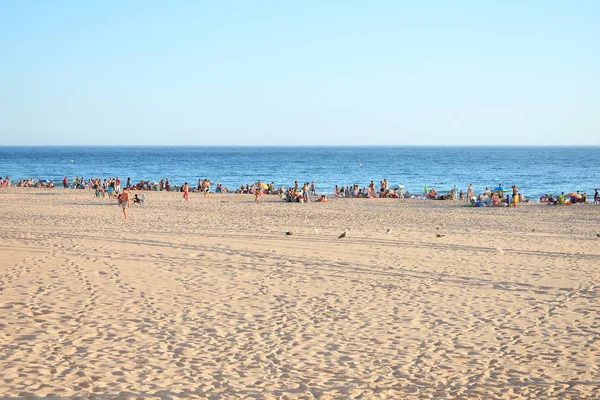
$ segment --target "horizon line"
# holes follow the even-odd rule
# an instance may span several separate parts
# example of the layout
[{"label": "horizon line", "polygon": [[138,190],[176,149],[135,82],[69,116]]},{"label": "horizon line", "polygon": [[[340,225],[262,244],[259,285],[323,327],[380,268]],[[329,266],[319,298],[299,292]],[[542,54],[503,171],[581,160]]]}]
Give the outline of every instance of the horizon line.
[{"label": "horizon line", "polygon": [[491,148],[495,147],[514,148],[553,148],[576,147],[588,147],[586,148],[600,147],[600,144],[542,144],[538,145],[524,144],[444,144],[437,145],[427,144],[339,144],[288,144],[290,145],[280,144],[269,145],[261,144],[238,144],[234,145],[222,144],[155,144],[126,144],[122,145],[104,144],[0,144],[0,148],[15,147],[93,147],[116,148],[139,147],[210,147],[216,148],[239,147],[276,147],[285,148],[336,147],[352,148],[365,147],[379,148],[384,147],[394,147],[398,148],[405,147],[427,147],[431,148],[450,147],[456,147]]}]

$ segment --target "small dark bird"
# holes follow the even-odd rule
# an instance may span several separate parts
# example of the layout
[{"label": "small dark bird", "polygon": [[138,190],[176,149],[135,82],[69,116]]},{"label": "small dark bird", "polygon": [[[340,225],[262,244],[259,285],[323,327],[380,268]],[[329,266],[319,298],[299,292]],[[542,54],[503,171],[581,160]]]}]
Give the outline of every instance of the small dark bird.
[{"label": "small dark bird", "polygon": [[535,232],[535,228],[531,230],[533,231],[531,232]]},{"label": "small dark bird", "polygon": [[388,228],[386,232],[387,233],[389,234],[392,233],[392,229],[390,228]]},{"label": "small dark bird", "polygon": [[440,238],[446,236],[444,234],[436,233],[436,237]]},{"label": "small dark bird", "polygon": [[436,227],[436,237],[440,238],[446,236],[443,234],[439,233],[439,227]]},{"label": "small dark bird", "polygon": [[600,232],[598,232],[597,231],[596,236],[600,238]]},{"label": "small dark bird", "polygon": [[338,239],[345,238],[347,236],[348,230],[346,229],[338,238]]},{"label": "small dark bird", "polygon": [[286,236],[290,236],[294,234],[293,233],[288,231],[286,232],[285,233]]}]

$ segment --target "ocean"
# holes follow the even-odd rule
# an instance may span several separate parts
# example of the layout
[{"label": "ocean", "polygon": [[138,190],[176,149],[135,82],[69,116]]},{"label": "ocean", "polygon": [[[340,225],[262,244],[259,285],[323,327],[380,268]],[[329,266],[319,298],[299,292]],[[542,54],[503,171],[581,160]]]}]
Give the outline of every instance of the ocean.
[{"label": "ocean", "polygon": [[133,183],[143,180],[157,181],[168,177],[173,185],[180,185],[186,181],[193,187],[199,178],[206,178],[234,190],[242,184],[257,182],[275,182],[277,187],[293,185],[296,180],[300,183],[315,181],[318,193],[331,193],[335,185],[343,186],[355,184],[366,187],[373,179],[378,189],[380,180],[387,179],[391,187],[402,185],[412,193],[423,193],[423,186],[434,187],[441,193],[455,188],[465,190],[472,183],[477,194],[487,187],[493,188],[500,184],[507,188],[517,184],[521,193],[535,200],[542,194],[578,191],[593,196],[593,189],[600,186],[600,147],[197,147],[0,147],[0,175],[9,176],[13,182],[27,178],[52,180],[59,184],[66,175],[70,180],[76,176],[105,178],[118,176],[124,181],[130,176]]}]

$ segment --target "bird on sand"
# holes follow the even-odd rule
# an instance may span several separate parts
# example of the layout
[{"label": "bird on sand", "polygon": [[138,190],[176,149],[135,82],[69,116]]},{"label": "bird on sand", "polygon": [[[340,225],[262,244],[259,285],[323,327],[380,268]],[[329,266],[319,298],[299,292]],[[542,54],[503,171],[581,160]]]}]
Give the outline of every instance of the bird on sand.
[{"label": "bird on sand", "polygon": [[596,236],[600,238],[600,232],[596,232]]},{"label": "bird on sand", "polygon": [[348,230],[346,229],[338,238],[338,239],[345,238],[347,236]]},{"label": "bird on sand", "polygon": [[445,236],[445,235],[440,233],[439,231],[439,227],[437,227],[436,230],[436,237],[440,238]]},{"label": "bird on sand", "polygon": [[313,228],[315,233],[316,234],[320,233],[319,232],[318,228],[315,227]]},{"label": "bird on sand", "polygon": [[386,232],[387,233],[389,234],[392,233],[392,228],[388,228]]},{"label": "bird on sand", "polygon": [[285,232],[286,237],[287,236],[289,236],[293,235],[293,233],[289,231]]}]

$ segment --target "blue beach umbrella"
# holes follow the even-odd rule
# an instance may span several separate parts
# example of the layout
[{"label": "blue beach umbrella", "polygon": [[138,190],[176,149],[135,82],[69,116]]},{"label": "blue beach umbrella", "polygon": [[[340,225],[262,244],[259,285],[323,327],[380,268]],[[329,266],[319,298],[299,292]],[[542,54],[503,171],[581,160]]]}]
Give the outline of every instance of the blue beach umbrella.
[{"label": "blue beach umbrella", "polygon": [[506,191],[506,189],[500,186],[498,188],[497,186],[494,190],[493,188],[493,191]]}]

